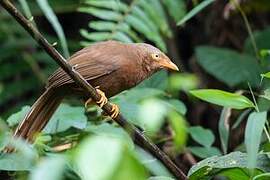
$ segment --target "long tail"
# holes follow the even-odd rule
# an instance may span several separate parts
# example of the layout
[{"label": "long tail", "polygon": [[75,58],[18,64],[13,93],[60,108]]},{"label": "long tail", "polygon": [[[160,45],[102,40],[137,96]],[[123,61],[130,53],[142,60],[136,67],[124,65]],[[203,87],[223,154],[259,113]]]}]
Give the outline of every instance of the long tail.
[{"label": "long tail", "polygon": [[17,128],[14,134],[14,136],[23,138],[31,142],[32,141],[35,134],[41,131],[48,122],[51,117],[61,102],[64,96],[63,93],[61,94],[58,89],[50,88],[48,88],[39,98],[32,106],[30,112],[26,115]]}]

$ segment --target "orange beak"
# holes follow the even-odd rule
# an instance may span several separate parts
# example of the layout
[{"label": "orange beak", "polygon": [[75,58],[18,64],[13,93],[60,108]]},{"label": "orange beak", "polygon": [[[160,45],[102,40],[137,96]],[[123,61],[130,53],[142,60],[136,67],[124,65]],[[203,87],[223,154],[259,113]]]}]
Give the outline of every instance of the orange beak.
[{"label": "orange beak", "polygon": [[167,60],[161,61],[158,63],[162,66],[161,67],[168,69],[175,70],[175,71],[179,71],[178,67],[171,61],[169,59],[165,59]]}]

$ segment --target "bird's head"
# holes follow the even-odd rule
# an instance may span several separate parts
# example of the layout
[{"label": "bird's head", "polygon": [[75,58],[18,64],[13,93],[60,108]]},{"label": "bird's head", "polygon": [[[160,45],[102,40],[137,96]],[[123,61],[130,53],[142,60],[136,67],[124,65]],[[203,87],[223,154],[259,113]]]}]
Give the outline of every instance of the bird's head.
[{"label": "bird's head", "polygon": [[144,65],[150,65],[151,67],[151,69],[165,69],[179,71],[178,67],[160,50],[157,48],[151,45],[144,43],[137,43],[136,46],[139,47],[140,51],[143,52],[143,55],[146,62],[145,62],[146,64]]}]

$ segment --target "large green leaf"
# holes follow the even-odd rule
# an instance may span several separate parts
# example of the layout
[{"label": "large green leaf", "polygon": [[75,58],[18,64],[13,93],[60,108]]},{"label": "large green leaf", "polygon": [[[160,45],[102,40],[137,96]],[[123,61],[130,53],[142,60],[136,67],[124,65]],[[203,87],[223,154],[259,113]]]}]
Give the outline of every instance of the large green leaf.
[{"label": "large green leaf", "polygon": [[[221,172],[221,170],[224,170],[232,168],[239,168],[244,169],[248,168],[247,155],[246,153],[237,152],[233,152],[229,154],[224,156],[219,157],[217,156],[211,157],[203,160],[198,163],[191,168],[188,173],[188,176],[190,180],[204,179],[210,179]],[[259,171],[269,172],[270,162],[267,154],[259,154],[257,158],[258,163],[256,167]]]},{"label": "large green leaf", "polygon": [[128,149],[125,146],[121,140],[116,138],[103,136],[96,136],[85,139],[79,147],[75,157],[75,162],[77,173],[81,176],[82,180],[94,180],[117,179],[146,179],[146,172],[143,166],[139,162],[132,152]]},{"label": "large green leaf", "polygon": [[156,88],[161,90],[165,90],[168,86],[168,74],[167,72],[163,70],[164,71],[160,71],[156,73],[149,78],[145,80],[137,86],[139,87],[143,87]]},{"label": "large green leaf", "polygon": [[253,108],[254,106],[254,104],[246,97],[242,95],[231,93],[225,91],[214,89],[201,89],[199,90],[194,90],[190,91],[190,93],[198,98],[208,102],[222,106],[231,108],[236,109]]},{"label": "large green leaf", "polygon": [[[251,179],[249,173],[247,169],[236,168],[232,168],[230,169],[226,169],[221,171],[218,175],[219,176],[225,177],[231,180],[249,180]],[[256,171],[256,173],[258,172],[260,171]]]},{"label": "large green leaf", "polygon": [[129,134],[121,128],[119,127],[115,127],[114,125],[106,123],[102,123],[104,124],[98,125],[91,124],[87,127],[86,131],[90,132],[96,135],[103,136],[107,136],[116,138],[123,139],[123,140],[131,150],[134,149],[134,144]]},{"label": "large green leaf", "polygon": [[199,79],[195,74],[183,73],[176,73],[169,76],[169,88],[173,91],[177,92],[178,94],[179,90],[185,91],[188,91],[193,89],[198,88],[199,84]]},{"label": "large green leaf", "polygon": [[63,156],[52,156],[42,160],[31,172],[30,176],[30,180],[38,180],[42,179],[55,180],[60,180],[62,179],[66,164],[66,158]]},{"label": "large green leaf", "polygon": [[168,110],[166,106],[163,103],[162,105],[162,101],[158,99],[150,99],[145,101],[140,105],[140,107],[138,116],[138,120],[141,125],[145,130],[145,132],[149,134],[149,135],[153,135],[158,131],[159,131],[165,121],[165,118],[164,118],[167,114]]},{"label": "large green leaf", "polygon": [[46,126],[43,132],[48,133],[55,133],[64,131],[72,127],[79,129],[84,129],[86,126],[87,122],[87,118],[84,114],[84,108],[82,107],[73,107],[67,104],[61,104],[56,111],[49,122]]},{"label": "large green leaf", "polygon": [[193,153],[191,154],[193,154],[203,159],[204,158],[212,157],[213,156],[217,156],[221,155],[221,152],[215,147],[203,147],[195,146],[191,146],[187,148]]},{"label": "large green leaf", "polygon": [[[265,49],[270,49],[270,27],[268,27],[261,31],[256,31],[253,33],[258,50]],[[247,38],[244,44],[244,48],[245,52],[249,53],[250,54],[255,55],[255,54],[251,41],[250,37],[248,38]]]},{"label": "large green leaf", "polygon": [[30,111],[31,107],[29,106],[25,106],[23,107],[22,107],[20,111],[11,115],[6,121],[7,121],[9,126],[13,126],[17,125],[20,121],[22,121],[25,115]]},{"label": "large green leaf", "polygon": [[32,169],[38,156],[36,151],[27,143],[19,139],[14,139],[10,137],[9,138],[9,146],[13,147],[17,150],[16,151],[15,153],[5,154],[1,154],[0,159],[0,170],[15,171],[27,171]]},{"label": "large green leaf", "polygon": [[261,138],[263,130],[267,117],[267,112],[262,112],[256,113],[258,112],[254,112],[249,115],[246,127],[245,134],[245,143],[248,156],[248,167],[250,168],[254,168],[256,167],[257,159],[257,155],[259,150],[259,146],[261,141]]},{"label": "large green leaf", "polygon": [[210,130],[202,128],[201,126],[193,126],[188,129],[189,133],[193,139],[194,140],[200,144],[206,147],[211,147],[211,146],[214,142],[215,138],[213,133]]},{"label": "large green leaf", "polygon": [[254,87],[258,86],[260,82],[261,69],[255,57],[245,54],[239,54],[238,52],[231,50],[222,48],[218,48],[209,46],[201,46],[196,48],[196,55],[198,63],[209,73],[221,81],[232,87],[236,86],[242,83],[247,84],[248,82]]}]

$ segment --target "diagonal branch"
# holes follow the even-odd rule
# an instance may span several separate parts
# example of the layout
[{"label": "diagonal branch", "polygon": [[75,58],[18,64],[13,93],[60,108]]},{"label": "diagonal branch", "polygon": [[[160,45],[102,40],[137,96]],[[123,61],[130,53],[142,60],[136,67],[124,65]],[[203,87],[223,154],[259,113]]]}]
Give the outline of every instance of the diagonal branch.
[{"label": "diagonal branch", "polygon": [[[99,95],[93,87],[71,66],[67,63],[65,59],[42,35],[32,24],[31,21],[26,19],[16,8],[9,0],[0,0],[0,4],[18,21],[21,25],[39,44],[57,63],[85,92],[90,97],[96,102],[100,99]],[[132,137],[135,143],[143,148],[147,150],[164,164],[173,175],[179,179],[187,179],[186,175],[176,166],[170,158],[153,143],[137,128],[126,120],[120,113],[114,120],[128,132]],[[108,114],[111,114],[112,105],[108,103],[101,108]]]}]

